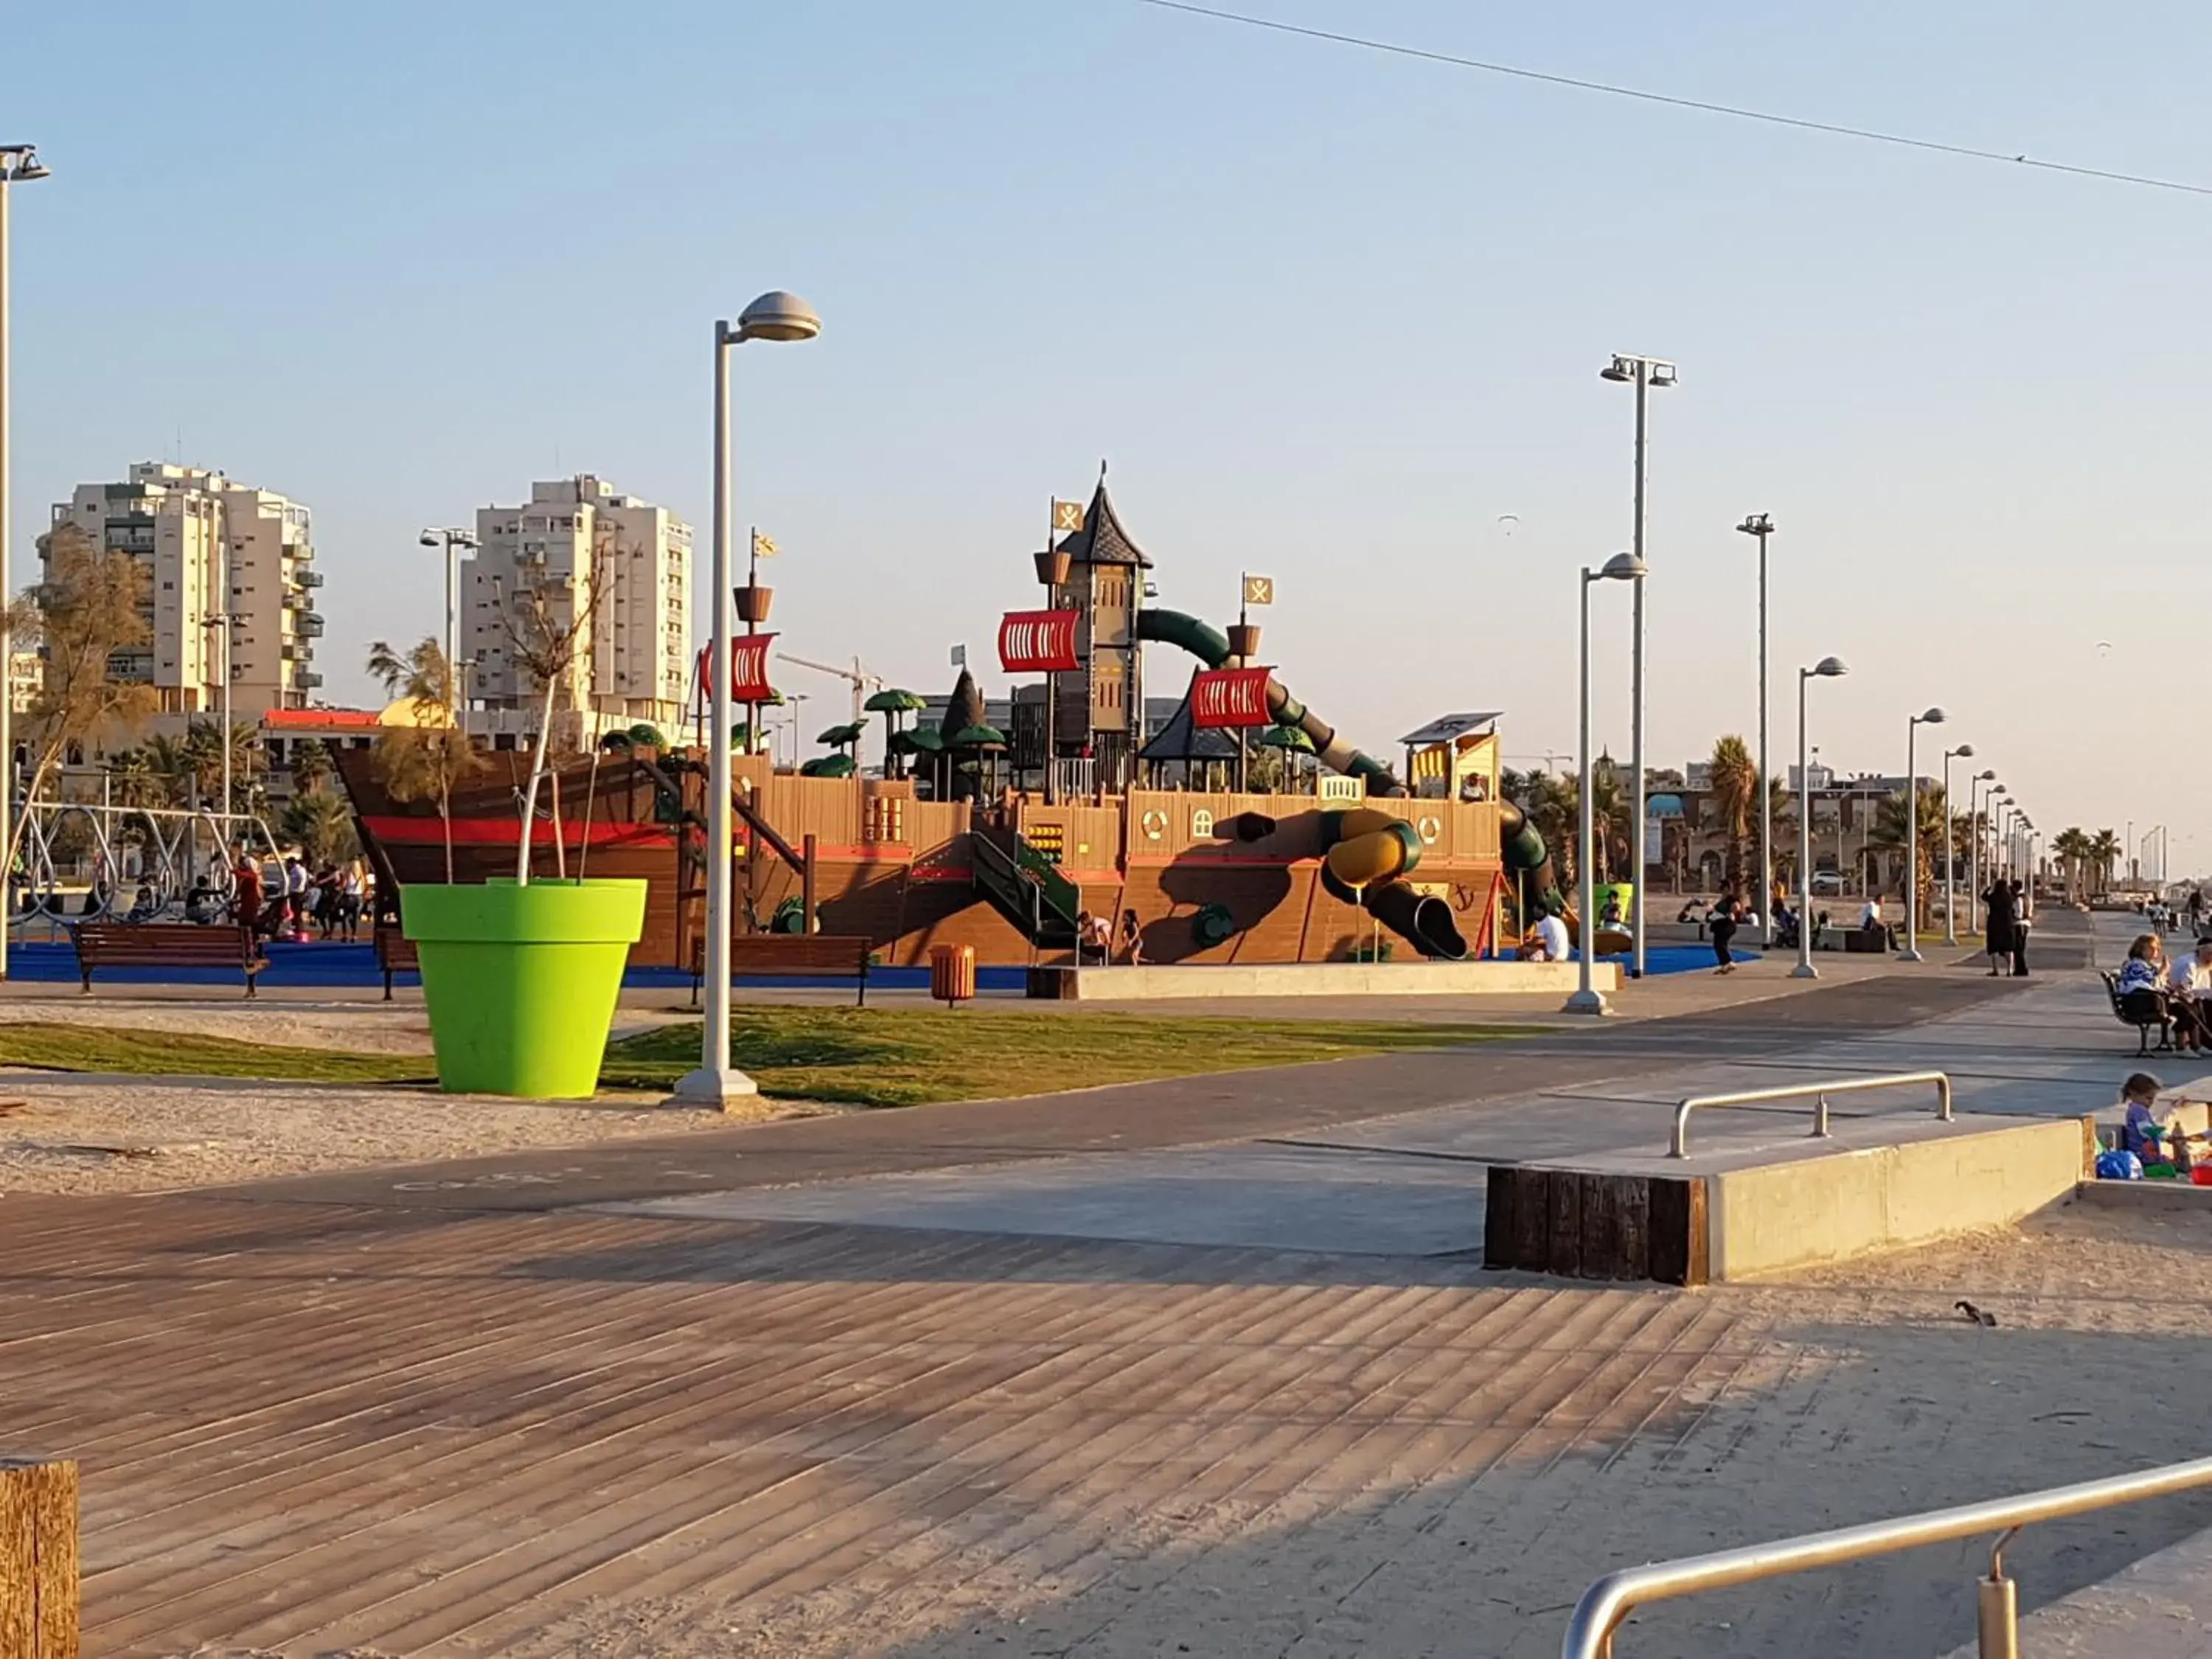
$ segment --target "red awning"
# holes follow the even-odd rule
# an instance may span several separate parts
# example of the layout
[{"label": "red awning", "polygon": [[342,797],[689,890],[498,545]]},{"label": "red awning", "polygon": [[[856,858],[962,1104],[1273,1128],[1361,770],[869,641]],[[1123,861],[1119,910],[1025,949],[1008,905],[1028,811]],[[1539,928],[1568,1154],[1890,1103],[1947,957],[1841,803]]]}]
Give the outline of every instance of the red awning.
[{"label": "red awning", "polygon": [[[769,647],[779,636],[774,633],[737,636],[731,641],[732,682],[732,701],[744,704],[771,701],[775,695],[769,679]],[[711,693],[712,682],[708,665],[713,646],[702,648],[698,657],[698,683],[702,691]]]},{"label": "red awning", "polygon": [[1077,670],[1076,635],[1080,612],[1073,609],[1006,612],[999,635],[999,652],[1005,672],[1064,672]]},{"label": "red awning", "polygon": [[1267,691],[1272,672],[1265,667],[1206,669],[1195,674],[1190,699],[1194,725],[1201,728],[1245,727],[1262,726],[1270,723]]}]

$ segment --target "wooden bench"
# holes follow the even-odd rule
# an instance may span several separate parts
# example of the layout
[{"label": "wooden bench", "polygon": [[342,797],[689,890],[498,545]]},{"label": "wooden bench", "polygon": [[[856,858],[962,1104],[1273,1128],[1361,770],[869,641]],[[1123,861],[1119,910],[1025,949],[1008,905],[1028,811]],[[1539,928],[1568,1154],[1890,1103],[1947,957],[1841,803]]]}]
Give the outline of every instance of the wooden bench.
[{"label": "wooden bench", "polygon": [[[855,1006],[864,1006],[868,972],[875,947],[872,939],[863,936],[762,933],[734,937],[731,942],[731,975],[732,978],[790,977],[855,978],[859,986]],[[704,940],[695,945],[691,960],[695,1006],[704,976]]]},{"label": "wooden bench", "polygon": [[376,963],[383,980],[384,1001],[393,1001],[394,975],[402,972],[419,972],[419,961],[416,943],[407,939],[398,927],[388,924],[380,924],[374,929],[373,942]]},{"label": "wooden bench", "polygon": [[2154,991],[2119,992],[2118,973],[2109,970],[2100,970],[2113,1015],[2119,1023],[2137,1030],[2139,1057],[2149,1053],[2149,1036],[2154,1030],[2159,1035],[2158,1048],[2166,1050],[2172,1047],[2172,1026],[2162,996]]},{"label": "wooden bench", "polygon": [[243,973],[247,997],[256,996],[258,975],[270,966],[257,941],[245,927],[234,924],[84,922],[70,927],[85,994],[91,993],[95,969],[118,967],[209,967],[234,969]]}]

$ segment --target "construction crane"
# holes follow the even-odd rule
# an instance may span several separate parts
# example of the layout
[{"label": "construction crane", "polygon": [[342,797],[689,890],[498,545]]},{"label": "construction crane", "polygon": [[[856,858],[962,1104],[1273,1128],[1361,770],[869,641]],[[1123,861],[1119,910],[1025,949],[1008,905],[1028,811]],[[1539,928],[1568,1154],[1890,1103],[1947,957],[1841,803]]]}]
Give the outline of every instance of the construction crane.
[{"label": "construction crane", "polygon": [[859,658],[854,656],[851,669],[806,659],[784,652],[777,652],[778,659],[846,680],[851,687],[852,718],[855,723],[861,721],[864,716],[863,703],[870,688],[879,690],[887,688],[887,682],[881,677],[867,673]]}]

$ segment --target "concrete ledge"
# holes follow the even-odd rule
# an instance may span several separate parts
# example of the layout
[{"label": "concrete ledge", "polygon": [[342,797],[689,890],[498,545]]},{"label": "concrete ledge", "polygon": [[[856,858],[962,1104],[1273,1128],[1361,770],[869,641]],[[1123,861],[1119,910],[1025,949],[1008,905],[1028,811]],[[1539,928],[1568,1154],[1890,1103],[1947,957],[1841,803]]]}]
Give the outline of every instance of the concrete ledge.
[{"label": "concrete ledge", "polygon": [[[1037,969],[1030,970],[1030,996],[1100,1002],[1252,997],[1473,995],[1551,994],[1564,1000],[1579,986],[1579,966],[1574,963],[1479,962],[1272,963]],[[1618,963],[1597,963],[1593,982],[1601,992],[1617,992],[1621,975]]]},{"label": "concrete ledge", "polygon": [[[1686,1160],[1610,1153],[1580,1169],[1493,1162],[1486,1170],[1485,1266],[1597,1279],[1634,1279],[1688,1285],[1764,1275],[2010,1223],[2072,1195],[2083,1182],[2096,1147],[2090,1118],[1967,1118],[1953,1123],[1892,1116],[1839,1126],[1861,1145],[1790,1139],[1714,1151]],[[2171,1202],[2197,1195],[2185,1188]],[[2101,1183],[2133,1189],[2144,1183]]]},{"label": "concrete ledge", "polygon": [[2122,1210],[2147,1209],[2212,1212],[2212,1188],[2198,1187],[2185,1180],[2089,1181],[2080,1183],[2077,1196],[2085,1203]]},{"label": "concrete ledge", "polygon": [[2090,1119],[2064,1118],[2014,1121],[1978,1131],[1844,1152],[1835,1155],[1727,1170],[1710,1177],[1711,1270],[1715,1279],[1742,1279],[1932,1240],[1950,1234],[2009,1224],[2071,1194],[2082,1182],[2094,1144]]}]

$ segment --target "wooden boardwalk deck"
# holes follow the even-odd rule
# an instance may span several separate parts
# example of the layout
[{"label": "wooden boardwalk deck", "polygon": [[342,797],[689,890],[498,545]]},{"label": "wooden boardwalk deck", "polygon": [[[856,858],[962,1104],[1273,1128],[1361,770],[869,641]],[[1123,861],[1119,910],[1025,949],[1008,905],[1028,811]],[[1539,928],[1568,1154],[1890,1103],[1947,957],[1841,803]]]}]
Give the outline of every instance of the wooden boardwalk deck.
[{"label": "wooden boardwalk deck", "polygon": [[[1285,1514],[1510,1458],[1541,1462],[1667,1413],[1689,1381],[1740,1369],[1730,1316],[1710,1304],[1654,1293],[1478,1286],[1465,1265],[1301,1261],[1217,1250],[656,1221],[586,1213],[473,1215],[173,1199],[122,1201],[9,1200],[0,1307],[0,1390],[10,1444],[75,1455],[85,1465],[88,1647],[93,1654],[595,1652],[611,1610],[715,1605],[718,1633],[780,1608],[818,1626],[825,1597],[848,1632],[817,1650],[842,1653],[876,1605],[979,1583],[1069,1584],[1102,1575],[1164,1506]],[[771,1619],[763,1653],[802,1638]]]}]

